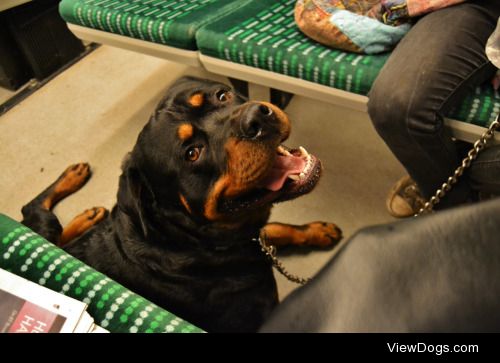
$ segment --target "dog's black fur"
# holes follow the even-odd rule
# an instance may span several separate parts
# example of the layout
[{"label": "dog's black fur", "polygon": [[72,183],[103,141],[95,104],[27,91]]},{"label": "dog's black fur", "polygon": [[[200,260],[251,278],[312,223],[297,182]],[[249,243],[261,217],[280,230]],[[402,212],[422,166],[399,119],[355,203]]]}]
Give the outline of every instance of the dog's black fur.
[{"label": "dog's black fur", "polygon": [[[242,195],[247,195],[256,185],[250,181],[235,181],[236,176],[228,172],[228,163],[232,162],[233,173],[244,173],[253,167],[252,174],[269,167],[266,157],[271,160],[281,142],[288,137],[290,129],[283,113],[268,104],[248,102],[233,92],[228,86],[215,82],[187,77],[176,82],[170,89],[140,134],[134,148],[123,163],[116,205],[107,218],[64,247],[68,252],[134,291],[168,310],[208,331],[256,331],[278,301],[276,284],[270,263],[254,239],[268,219],[272,202],[289,199],[310,191],[317,180],[311,181],[310,185],[297,192],[263,198],[254,196],[237,199]],[[23,209],[24,223],[50,240],[57,241],[62,228],[53,213],[40,207],[41,201],[50,188]]]}]

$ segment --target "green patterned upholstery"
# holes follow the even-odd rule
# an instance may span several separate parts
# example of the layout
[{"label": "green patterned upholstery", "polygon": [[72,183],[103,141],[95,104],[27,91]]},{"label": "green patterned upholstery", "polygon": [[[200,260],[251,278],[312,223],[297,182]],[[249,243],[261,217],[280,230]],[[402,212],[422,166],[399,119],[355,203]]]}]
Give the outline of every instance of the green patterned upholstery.
[{"label": "green patterned upholstery", "polygon": [[[375,78],[387,59],[389,54],[377,55],[362,55],[333,50],[311,40],[301,33],[294,21],[294,5],[297,0],[255,0],[228,15],[208,24],[197,31],[196,38],[199,50],[205,55],[287,75],[358,94],[367,95]],[[459,108],[454,110],[447,116],[454,119],[484,126],[492,122],[500,110],[500,97],[489,84],[485,84],[466,97]]]},{"label": "green patterned upholstery", "polygon": [[[295,24],[293,13],[296,0],[190,0],[182,1],[160,0],[62,0],[60,4],[60,15],[68,22],[117,34],[184,49],[194,50],[198,49],[205,55],[298,78],[361,95],[367,95],[372,84],[389,55],[362,55],[344,52],[325,47],[302,34]],[[448,117],[482,126],[488,126],[500,111],[500,96],[488,83],[467,95],[459,107],[449,112]]]},{"label": "green patterned upholstery", "polygon": [[451,118],[469,123],[487,127],[490,123],[494,121],[496,117],[500,112],[500,96],[499,92],[494,90],[491,84],[487,83],[479,87],[478,87],[472,92],[468,94],[460,104],[461,105],[451,111],[448,116]]},{"label": "green patterned upholstery", "polygon": [[0,267],[34,282],[89,304],[88,311],[97,323],[111,332],[201,332],[201,330],[129,290],[76,259],[21,224],[0,213]]},{"label": "green patterned upholstery", "polygon": [[64,20],[70,23],[143,40],[189,50],[196,50],[195,33],[199,27],[212,21],[245,4],[249,0],[191,0],[183,1],[161,0],[61,0],[59,11]]}]

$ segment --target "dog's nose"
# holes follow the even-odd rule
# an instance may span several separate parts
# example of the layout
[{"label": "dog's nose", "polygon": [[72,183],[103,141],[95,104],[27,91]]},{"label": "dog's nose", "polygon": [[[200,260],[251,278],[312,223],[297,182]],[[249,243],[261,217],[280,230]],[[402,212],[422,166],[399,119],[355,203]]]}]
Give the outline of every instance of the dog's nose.
[{"label": "dog's nose", "polygon": [[263,104],[259,103],[255,103],[250,105],[240,120],[240,127],[241,135],[247,138],[256,139],[264,136],[269,130],[272,126],[271,124],[274,119],[273,110],[269,107]]}]

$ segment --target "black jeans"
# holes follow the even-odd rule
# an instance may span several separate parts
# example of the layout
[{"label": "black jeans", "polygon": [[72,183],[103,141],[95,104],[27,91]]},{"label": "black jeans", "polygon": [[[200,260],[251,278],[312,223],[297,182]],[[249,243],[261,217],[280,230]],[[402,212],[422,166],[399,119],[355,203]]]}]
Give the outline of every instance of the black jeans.
[{"label": "black jeans", "polygon": [[[485,55],[485,45],[488,38],[494,30],[500,13],[500,0],[477,0],[445,8],[426,15],[419,20],[397,46],[378,76],[369,94],[368,112],[377,131],[417,184],[426,198],[430,197],[435,191],[452,173],[459,164],[462,157],[443,122],[443,116],[451,107],[459,102],[468,91],[492,77],[496,70]],[[467,201],[471,192],[470,182],[464,177],[443,200],[441,207],[454,205]]]}]

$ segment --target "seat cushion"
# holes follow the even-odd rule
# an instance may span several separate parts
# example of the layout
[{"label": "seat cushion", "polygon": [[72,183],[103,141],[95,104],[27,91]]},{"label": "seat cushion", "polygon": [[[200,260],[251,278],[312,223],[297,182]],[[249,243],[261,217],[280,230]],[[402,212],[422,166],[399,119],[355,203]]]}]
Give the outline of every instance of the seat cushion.
[{"label": "seat cushion", "polygon": [[[200,28],[196,34],[198,49],[205,55],[278,73],[362,95],[367,95],[376,77],[388,58],[390,54],[370,55],[361,55],[328,48],[310,39],[299,30],[294,21],[294,8],[296,0],[259,0],[250,2],[226,16],[220,18]],[[500,110],[500,97],[488,83],[468,94],[460,106],[446,115],[451,118],[483,126],[489,124]]]},{"label": "seat cushion", "polygon": [[88,304],[88,311],[97,324],[112,332],[201,332],[201,330],[122,286],[106,276],[81,262],[46,240],[28,228],[4,215],[0,214],[0,268],[4,269],[46,287],[84,302]]},{"label": "seat cushion", "polygon": [[63,19],[67,22],[134,38],[190,50],[196,50],[195,33],[199,27],[210,22],[248,2],[248,0],[198,0],[182,1],[160,0],[61,0],[59,11]]}]

